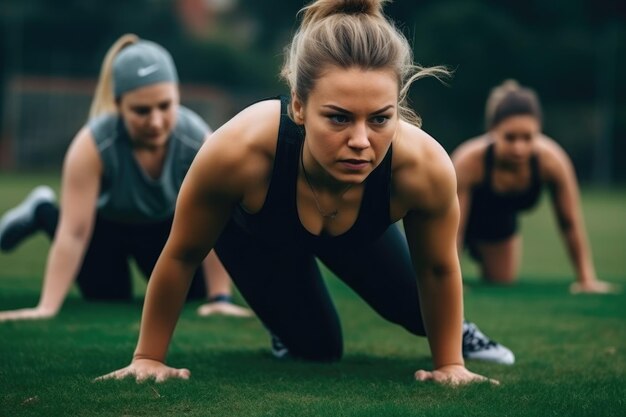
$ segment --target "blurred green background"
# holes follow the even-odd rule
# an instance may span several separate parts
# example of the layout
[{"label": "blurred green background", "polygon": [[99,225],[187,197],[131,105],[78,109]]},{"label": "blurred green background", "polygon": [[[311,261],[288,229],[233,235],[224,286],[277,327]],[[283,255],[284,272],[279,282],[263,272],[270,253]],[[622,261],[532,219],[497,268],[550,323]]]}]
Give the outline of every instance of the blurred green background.
[{"label": "blurred green background", "polygon": [[[58,168],[70,139],[85,121],[99,67],[106,50],[122,33],[131,32],[164,45],[174,56],[181,78],[184,104],[198,111],[215,129],[250,101],[269,95],[288,92],[278,78],[283,49],[297,25],[295,15],[306,2],[299,0],[3,0],[0,9],[0,172]],[[484,103],[490,88],[511,77],[537,90],[545,107],[545,132],[556,139],[570,153],[581,181],[605,185],[626,183],[626,16],[626,3],[613,0],[504,1],[500,0],[397,0],[385,6],[387,14],[395,20],[414,46],[415,60],[422,65],[445,64],[456,71],[447,87],[433,80],[422,80],[413,87],[411,102],[424,119],[424,128],[451,151],[462,141],[482,132]]]}]

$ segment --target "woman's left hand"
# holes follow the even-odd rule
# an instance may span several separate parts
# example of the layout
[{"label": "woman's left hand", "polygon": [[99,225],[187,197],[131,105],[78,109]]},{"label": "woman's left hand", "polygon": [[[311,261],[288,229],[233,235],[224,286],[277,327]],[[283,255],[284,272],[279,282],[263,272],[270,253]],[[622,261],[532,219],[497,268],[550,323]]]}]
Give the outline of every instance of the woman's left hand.
[{"label": "woman's left hand", "polygon": [[597,280],[593,280],[585,282],[575,282],[570,285],[570,293],[573,294],[585,293],[596,294],[609,294],[620,293],[621,291],[620,287],[616,285],[603,281]]},{"label": "woman's left hand", "polygon": [[462,365],[448,365],[439,368],[433,371],[419,370],[415,373],[415,379],[419,381],[434,381],[434,382],[448,385],[455,386],[478,382],[489,382],[495,385],[499,385],[499,381],[476,374],[470,371]]}]

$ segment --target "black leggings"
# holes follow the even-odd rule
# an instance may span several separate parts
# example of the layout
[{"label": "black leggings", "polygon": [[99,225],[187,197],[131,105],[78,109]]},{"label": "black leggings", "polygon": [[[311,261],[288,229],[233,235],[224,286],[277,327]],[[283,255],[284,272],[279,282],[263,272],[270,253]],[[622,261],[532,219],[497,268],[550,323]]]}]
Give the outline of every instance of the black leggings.
[{"label": "black leggings", "polygon": [[316,256],[384,318],[402,326],[414,334],[425,335],[420,309],[416,279],[410,258],[405,237],[394,224],[377,241],[366,244],[352,244],[339,247],[331,242],[319,250],[304,250],[293,245],[279,249],[269,247],[252,236],[231,221],[218,240],[216,251],[240,292],[265,326],[283,342],[292,356],[306,360],[331,361],[339,359],[343,352],[343,342],[339,320],[315,260]]},{"label": "black leggings", "polygon": [[[129,257],[133,258],[146,279],[149,278],[168,237],[172,222],[171,218],[161,222],[145,224],[128,224],[110,221],[97,216],[95,222],[93,233],[76,280],[80,291],[86,300],[127,301],[133,298],[131,277],[129,265]],[[51,204],[44,204],[38,207],[36,214],[38,222],[52,240],[58,225],[59,209]],[[187,299],[200,299],[206,297],[206,289],[202,267],[196,271]]]}]

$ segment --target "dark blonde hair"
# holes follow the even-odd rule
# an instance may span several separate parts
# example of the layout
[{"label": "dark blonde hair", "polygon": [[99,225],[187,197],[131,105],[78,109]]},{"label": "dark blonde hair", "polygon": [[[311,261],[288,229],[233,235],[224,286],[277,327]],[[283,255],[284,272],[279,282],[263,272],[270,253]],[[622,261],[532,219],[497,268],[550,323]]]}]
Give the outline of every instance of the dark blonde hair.
[{"label": "dark blonde hair", "polygon": [[492,89],[486,103],[485,116],[486,129],[491,130],[504,120],[509,117],[517,115],[529,115],[535,117],[541,124],[542,120],[542,112],[539,99],[535,91],[529,88],[521,86],[516,80],[508,79],[498,86]]},{"label": "dark blonde hair", "polygon": [[389,69],[396,74],[399,86],[398,109],[400,118],[417,126],[421,126],[421,119],[407,104],[408,89],[415,80],[428,76],[433,76],[439,79],[448,75],[450,71],[440,66],[427,68],[414,64],[412,51],[407,39],[383,13],[383,5],[389,0],[318,0],[301,9],[302,22],[291,43],[286,49],[285,59],[281,75],[298,98],[305,104],[316,81],[328,66],[335,66],[346,69],[354,67],[368,70]]},{"label": "dark blonde hair", "polygon": [[103,114],[117,111],[113,85],[113,62],[120,51],[126,47],[139,41],[139,37],[133,34],[125,34],[118,39],[109,49],[106,54],[102,64],[98,82],[91,105],[89,115],[89,120]]}]

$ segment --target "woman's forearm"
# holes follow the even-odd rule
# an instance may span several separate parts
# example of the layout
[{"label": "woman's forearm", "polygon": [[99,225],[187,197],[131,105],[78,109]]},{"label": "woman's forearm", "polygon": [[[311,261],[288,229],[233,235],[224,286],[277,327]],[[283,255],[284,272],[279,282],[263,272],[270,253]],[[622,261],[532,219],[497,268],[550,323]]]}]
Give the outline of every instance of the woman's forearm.
[{"label": "woman's forearm", "polygon": [[462,330],[463,310],[462,287],[460,276],[460,271],[456,272],[451,271],[447,273],[443,272],[438,273],[434,272],[422,274],[419,280],[419,290],[422,313],[435,368],[453,364],[464,364],[461,348],[462,342]]},{"label": "woman's forearm", "polygon": [[579,226],[574,226],[563,229],[562,232],[571,261],[576,271],[577,281],[583,283],[595,280],[596,278],[590,249],[584,230]]},{"label": "woman's forearm", "polygon": [[86,238],[82,237],[76,237],[62,233],[58,233],[49,251],[42,290],[38,307],[55,314],[59,311],[77,275],[88,243]]},{"label": "woman's forearm", "polygon": [[197,265],[188,265],[180,261],[172,259],[162,255],[158,262],[150,279],[146,293],[141,322],[140,335],[134,355],[134,359],[151,359],[164,362],[172,335],[185,300],[195,270]]}]

